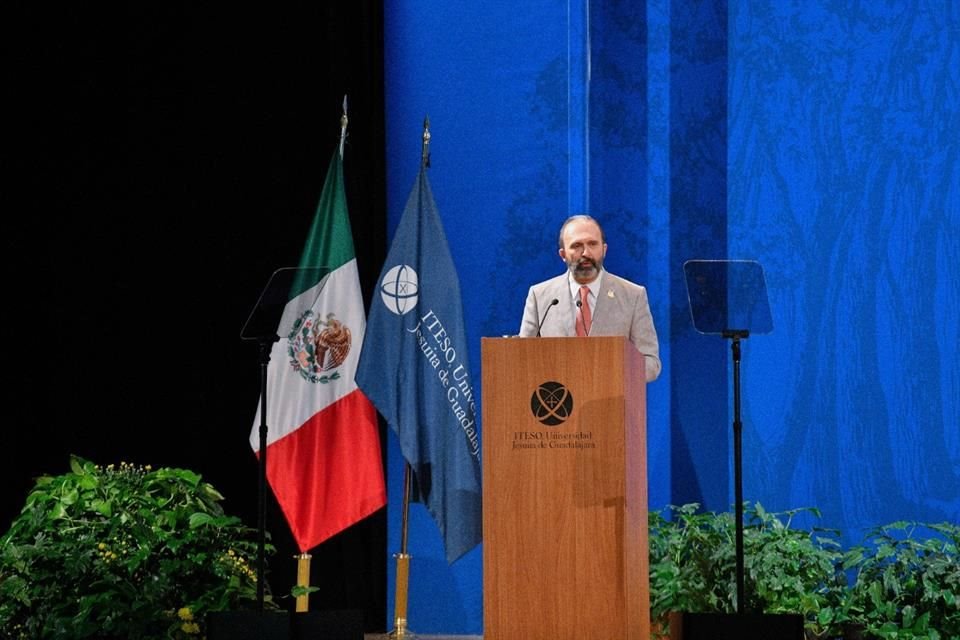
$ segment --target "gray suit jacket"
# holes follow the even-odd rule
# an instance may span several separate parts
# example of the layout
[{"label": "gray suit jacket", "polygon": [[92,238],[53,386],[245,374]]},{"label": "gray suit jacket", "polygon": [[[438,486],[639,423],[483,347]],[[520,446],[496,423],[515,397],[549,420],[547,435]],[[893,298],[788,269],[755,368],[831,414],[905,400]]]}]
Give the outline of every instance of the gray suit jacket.
[{"label": "gray suit jacket", "polygon": [[[646,288],[604,271],[601,288],[592,316],[590,336],[627,336],[644,357],[647,382],[657,379],[661,369],[658,341],[650,310]],[[527,297],[519,335],[530,337],[540,335],[544,337],[575,336],[575,312],[566,273],[530,287]],[[549,310],[551,301],[556,298],[560,302]]]}]

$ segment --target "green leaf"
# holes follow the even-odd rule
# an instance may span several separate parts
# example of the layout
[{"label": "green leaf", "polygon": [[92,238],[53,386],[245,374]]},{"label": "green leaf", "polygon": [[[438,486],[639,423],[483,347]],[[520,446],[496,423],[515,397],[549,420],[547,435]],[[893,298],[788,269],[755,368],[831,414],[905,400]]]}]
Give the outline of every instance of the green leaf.
[{"label": "green leaf", "polygon": [[112,516],[113,512],[113,503],[110,501],[106,501],[98,499],[91,502],[91,509],[108,518]]},{"label": "green leaf", "polygon": [[203,526],[213,523],[216,520],[211,516],[209,514],[197,512],[192,514],[189,518],[189,526],[194,529]]}]

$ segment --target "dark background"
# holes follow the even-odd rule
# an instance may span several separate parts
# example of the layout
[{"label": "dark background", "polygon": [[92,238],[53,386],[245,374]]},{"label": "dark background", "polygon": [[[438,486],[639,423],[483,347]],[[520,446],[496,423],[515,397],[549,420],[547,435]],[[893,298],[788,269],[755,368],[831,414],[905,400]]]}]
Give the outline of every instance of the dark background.
[{"label": "dark background", "polygon": [[[239,339],[241,327],[273,269],[297,264],[339,133],[342,98],[348,94],[350,122],[344,169],[358,261],[367,302],[386,253],[385,227],[382,6],[372,0],[298,6],[206,7],[175,3],[127,8],[125,15],[107,7],[13,5],[5,10],[6,55],[3,216],[4,305],[0,311],[4,344],[4,451],[0,531],[9,528],[37,475],[66,473],[71,453],[101,464],[125,462],[193,469],[225,495],[224,509],[257,526],[257,464],[248,441],[260,392],[256,347]],[[368,632],[385,629],[385,514],[384,510],[314,549],[311,609],[363,608]],[[295,579],[295,546],[270,494],[266,527],[279,551],[269,562],[268,583],[276,595],[286,594]]]}]

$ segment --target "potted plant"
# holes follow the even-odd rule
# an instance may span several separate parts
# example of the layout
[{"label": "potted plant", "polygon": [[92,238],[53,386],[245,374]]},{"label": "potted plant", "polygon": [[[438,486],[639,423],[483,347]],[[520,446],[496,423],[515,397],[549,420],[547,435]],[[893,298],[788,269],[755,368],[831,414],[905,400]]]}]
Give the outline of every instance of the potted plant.
[{"label": "potted plant", "polygon": [[[256,601],[257,576],[252,567],[257,551],[257,533],[223,512],[220,493],[190,470],[165,468],[155,469],[125,464],[103,467],[73,456],[68,474],[39,478],[18,518],[0,539],[0,638],[203,638],[206,613],[248,606]],[[265,606],[275,608],[272,598],[266,597]]]},{"label": "potted plant", "polygon": [[680,506],[668,505],[664,510],[649,512],[648,533],[650,564],[650,604],[652,621],[665,633],[669,629],[668,620],[671,612],[698,612],[702,613],[730,611],[731,599],[735,597],[735,590],[728,589],[734,582],[735,557],[733,549],[732,517],[712,512],[701,512],[699,503],[691,503]]},{"label": "potted plant", "polygon": [[900,521],[872,529],[862,545],[853,549],[847,565],[857,574],[850,593],[848,607],[849,617],[861,627],[865,638],[946,640],[960,638],[960,525],[946,523],[934,524]]},{"label": "potted plant", "polygon": [[[838,568],[842,555],[837,532],[813,527],[809,530],[793,527],[793,520],[801,513],[820,518],[815,508],[798,509],[780,513],[767,512],[760,503],[744,506],[744,583],[746,598],[742,611],[754,613],[803,615],[806,634],[812,638],[827,638],[839,633],[839,617],[834,616],[832,602],[845,580]],[[736,592],[736,521],[731,513],[700,512],[698,503],[669,507],[662,512],[651,512],[649,523],[651,613],[654,627],[664,636],[669,630],[669,615],[673,612],[698,613],[733,613],[737,611]]]},{"label": "potted plant", "polygon": [[842,635],[843,617],[837,614],[836,602],[846,590],[846,577],[840,567],[844,555],[841,548],[839,531],[812,526],[803,528],[794,526],[794,520],[802,514],[818,520],[821,516],[819,510],[811,507],[770,514],[758,503],[745,509],[744,554],[746,593],[750,595],[749,608],[769,614],[798,614],[803,617],[806,636],[811,639],[832,638]]}]

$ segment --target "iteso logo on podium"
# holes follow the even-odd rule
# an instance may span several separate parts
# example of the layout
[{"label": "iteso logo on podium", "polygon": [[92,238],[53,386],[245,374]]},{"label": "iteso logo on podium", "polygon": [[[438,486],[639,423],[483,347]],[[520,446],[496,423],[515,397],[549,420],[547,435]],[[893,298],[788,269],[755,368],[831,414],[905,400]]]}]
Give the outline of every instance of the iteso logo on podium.
[{"label": "iteso logo on podium", "polygon": [[534,392],[531,397],[531,409],[534,416],[541,423],[548,426],[556,426],[567,420],[571,415],[573,407],[573,397],[567,388],[561,383],[553,381],[548,381],[542,383]]}]

